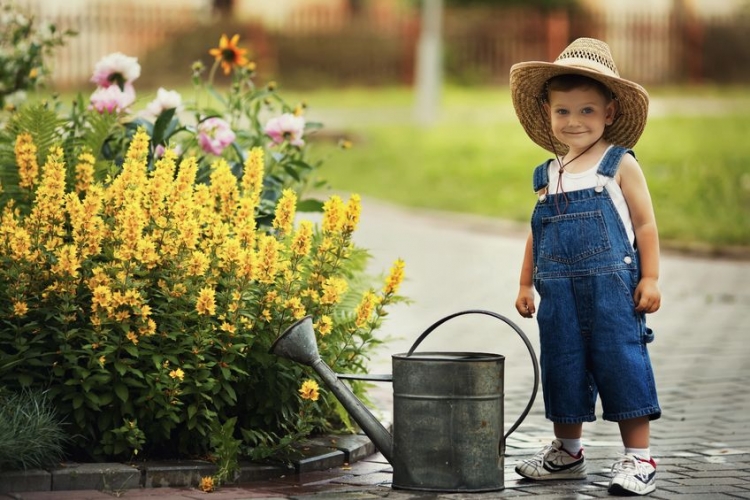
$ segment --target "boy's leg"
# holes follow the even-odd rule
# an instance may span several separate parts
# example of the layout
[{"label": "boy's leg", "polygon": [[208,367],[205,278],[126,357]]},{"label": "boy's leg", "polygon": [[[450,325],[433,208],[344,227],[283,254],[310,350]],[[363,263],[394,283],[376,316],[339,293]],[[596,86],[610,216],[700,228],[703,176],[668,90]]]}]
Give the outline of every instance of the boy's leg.
[{"label": "boy's leg", "polygon": [[645,416],[637,418],[625,420],[618,422],[623,443],[626,448],[648,449],[650,445],[650,416]]},{"label": "boy's leg", "polygon": [[615,463],[612,468],[613,474],[608,491],[613,494],[620,495],[645,495],[655,491],[655,476],[656,464],[650,456],[650,421],[649,416],[619,421],[620,432],[625,448],[625,454],[622,459]]},{"label": "boy's leg", "polygon": [[551,444],[546,446],[532,457],[521,462],[515,469],[518,474],[528,479],[539,480],[570,479],[586,479],[586,472],[583,451],[579,446],[577,452],[571,453],[565,449],[564,442],[580,442],[582,431],[582,424],[556,424],[554,426],[555,439]]}]

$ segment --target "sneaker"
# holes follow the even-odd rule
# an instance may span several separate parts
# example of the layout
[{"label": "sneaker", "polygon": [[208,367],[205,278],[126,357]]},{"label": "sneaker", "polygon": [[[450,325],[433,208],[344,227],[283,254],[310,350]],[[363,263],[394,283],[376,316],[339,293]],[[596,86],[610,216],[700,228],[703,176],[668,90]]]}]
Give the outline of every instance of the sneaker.
[{"label": "sneaker", "polygon": [[626,455],[612,466],[612,471],[613,477],[609,484],[608,493],[615,495],[633,496],[636,495],[647,495],[655,490],[655,480],[656,464],[653,459],[646,460],[635,455]]},{"label": "sneaker", "polygon": [[532,457],[523,461],[515,467],[515,471],[526,479],[539,480],[578,479],[586,479],[586,468],[582,449],[575,457],[562,448],[562,443],[558,440],[554,440],[550,445],[546,446]]}]

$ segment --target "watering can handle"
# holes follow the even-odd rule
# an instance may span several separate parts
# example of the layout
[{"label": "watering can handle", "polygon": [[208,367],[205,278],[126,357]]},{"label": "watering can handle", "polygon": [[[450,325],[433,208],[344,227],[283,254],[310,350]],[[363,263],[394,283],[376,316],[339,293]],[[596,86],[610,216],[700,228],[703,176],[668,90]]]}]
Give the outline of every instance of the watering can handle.
[{"label": "watering can handle", "polygon": [[534,381],[533,388],[529,402],[520,416],[510,429],[504,436],[504,441],[515,430],[527,416],[531,409],[535,400],[539,383],[539,367],[536,355],[530,341],[519,327],[509,319],[499,314],[485,310],[465,310],[447,316],[436,322],[425,330],[414,343],[406,355],[410,356],[422,341],[433,331],[438,327],[449,320],[459,316],[470,314],[481,314],[491,316],[504,322],[516,331],[523,341],[526,346],[531,357],[534,371]]}]

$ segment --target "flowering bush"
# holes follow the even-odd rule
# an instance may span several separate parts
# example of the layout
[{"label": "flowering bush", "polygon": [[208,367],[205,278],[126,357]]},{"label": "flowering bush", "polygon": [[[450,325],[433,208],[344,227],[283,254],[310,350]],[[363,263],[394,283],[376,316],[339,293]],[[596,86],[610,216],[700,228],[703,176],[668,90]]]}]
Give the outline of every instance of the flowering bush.
[{"label": "flowering bush", "polygon": [[55,48],[64,44],[66,37],[73,35],[71,31],[59,32],[54,24],[37,25],[33,18],[19,11],[12,1],[5,1],[0,8],[0,109],[7,106],[13,108],[26,100],[26,91],[35,88],[42,83],[49,70],[44,61],[44,57],[50,54]]},{"label": "flowering bush", "polygon": [[[0,137],[0,155],[4,192],[0,229],[0,382],[8,388],[45,387],[61,415],[69,416],[69,432],[76,444],[75,455],[118,460],[134,456],[218,456],[222,465],[216,482],[231,479],[232,464],[238,454],[262,457],[317,430],[350,427],[347,415],[334,396],[320,389],[311,369],[271,356],[269,346],[289,324],[310,313],[314,318],[322,358],[337,372],[364,372],[369,351],[380,343],[374,335],[389,305],[401,299],[397,292],[403,277],[403,262],[397,259],[383,287],[371,287],[364,272],[368,253],[351,242],[362,211],[357,194],[345,201],[334,195],[321,204],[322,218],[319,224],[297,218],[305,175],[315,168],[305,161],[300,119],[261,127],[259,115],[272,90],[253,91],[235,38],[222,40],[215,65],[236,71],[224,114],[212,114],[196,106],[194,126],[181,124],[177,111],[183,101],[175,92],[161,89],[146,111],[155,119],[127,116],[136,61],[116,54],[99,64],[92,79],[99,87],[86,108],[78,103],[66,120],[44,104],[19,108]],[[96,105],[95,94],[117,96],[117,105]]]}]

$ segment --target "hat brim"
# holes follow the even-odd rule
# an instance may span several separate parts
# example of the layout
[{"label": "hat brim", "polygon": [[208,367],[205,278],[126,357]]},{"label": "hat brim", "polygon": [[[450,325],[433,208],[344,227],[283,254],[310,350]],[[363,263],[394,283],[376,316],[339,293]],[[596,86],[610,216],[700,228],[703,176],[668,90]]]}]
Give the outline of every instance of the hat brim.
[{"label": "hat brim", "polygon": [[649,99],[647,91],[638,84],[618,77],[606,75],[586,68],[553,63],[532,61],[514,64],[510,71],[510,84],[512,100],[519,121],[531,139],[546,150],[556,154],[566,154],[569,148],[556,139],[550,129],[549,118],[543,108],[543,91],[545,83],[553,77],[565,74],[578,74],[597,80],[609,88],[616,97],[618,108],[614,123],[606,127],[604,137],[607,142],[627,148],[634,148],[645,127],[648,113]]}]

